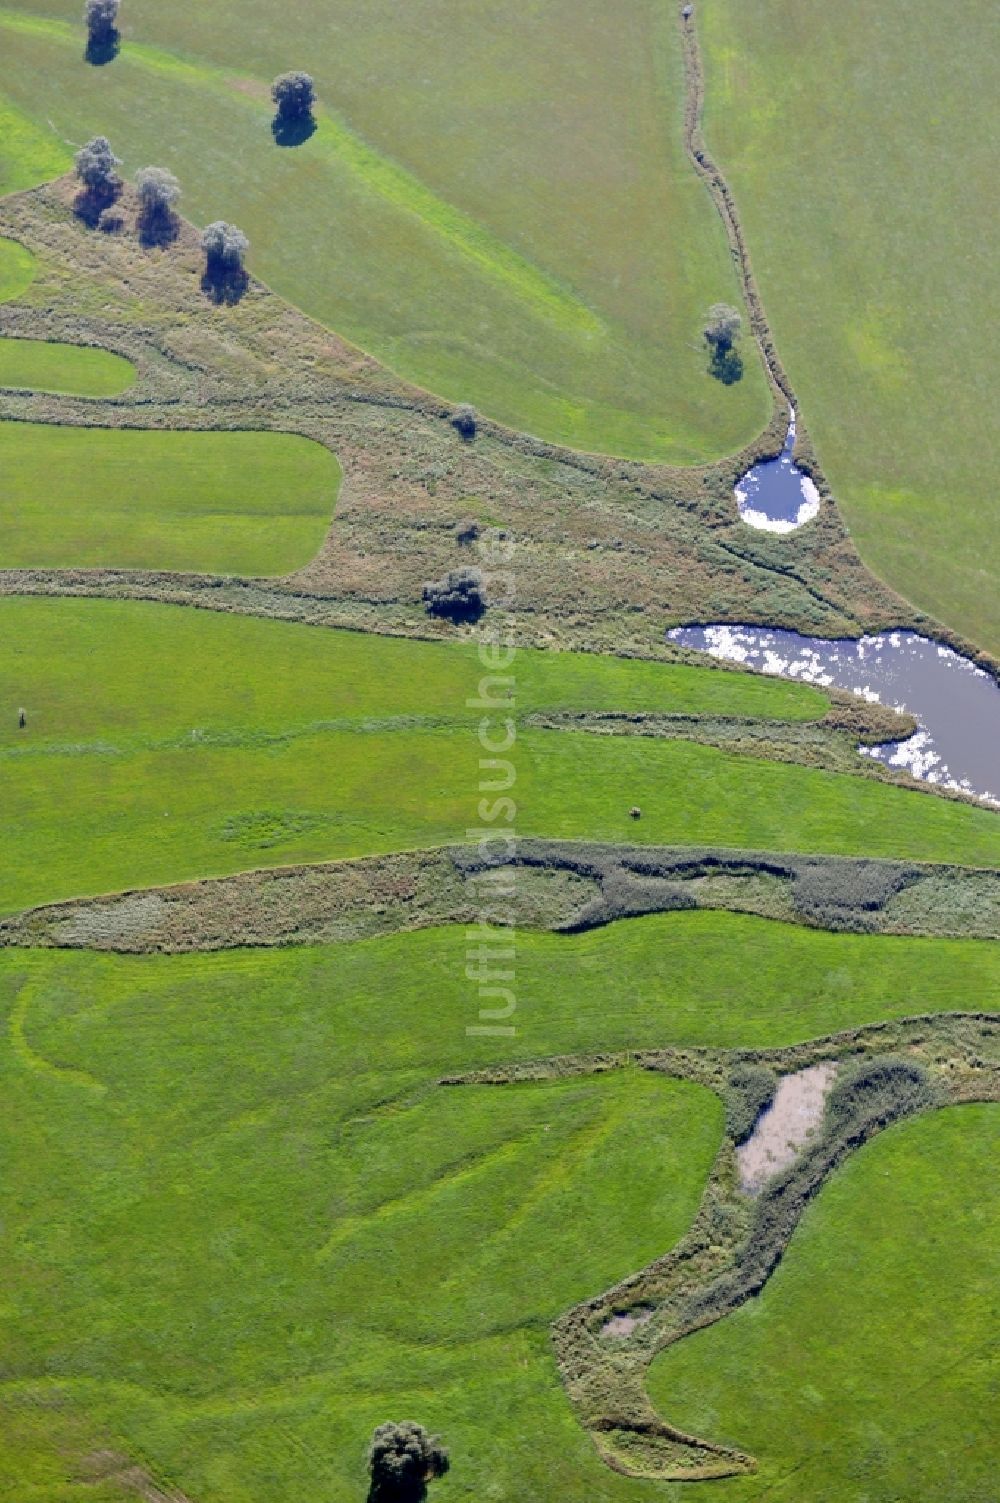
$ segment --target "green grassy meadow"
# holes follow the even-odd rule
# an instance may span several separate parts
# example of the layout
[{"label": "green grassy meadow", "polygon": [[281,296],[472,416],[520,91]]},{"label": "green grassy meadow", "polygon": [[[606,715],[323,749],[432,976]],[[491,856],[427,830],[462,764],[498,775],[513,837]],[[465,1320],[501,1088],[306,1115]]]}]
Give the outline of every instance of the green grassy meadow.
[{"label": "green grassy meadow", "polygon": [[[77,6],[56,0],[2,12],[3,91],[40,128],[77,142],[99,130],[110,137],[129,172],[153,160],[175,171],[184,187],[183,209],[197,224],[221,217],[238,222],[251,237],[251,267],[283,295],[419,384],[516,426],[578,447],[688,463],[721,456],[750,440],[766,422],[770,399],[751,345],[742,382],[726,388],[710,377],[700,324],[713,301],[739,302],[739,291],[717,214],[681,150],[682,72],[677,28],[656,0],[634,0],[625,12],[609,0],[591,0],[584,15],[574,0],[518,1],[500,14],[481,2],[460,8],[444,0],[418,0],[403,11],[380,0],[316,0],[280,13],[263,1],[210,0],[196,17],[181,4],[124,14],[121,56],[100,70],[84,63]],[[315,77],[321,105],[316,135],[296,149],[281,149],[271,138],[268,87],[275,73],[306,63]]]},{"label": "green grassy meadow", "polygon": [[[377,1423],[410,1416],[442,1434],[453,1460],[431,1503],[717,1503],[983,1503],[990,1494],[988,1327],[995,1300],[997,1111],[965,1105],[895,1127],[853,1156],[818,1194],[763,1295],[656,1360],[649,1389],[665,1419],[756,1453],[758,1476],[696,1487],[629,1480],[604,1465],[562,1389],[548,1329],[557,1316],[668,1250],[689,1228],[723,1136],[724,1104],[707,1089],[633,1069],[505,1087],[443,1087],[441,1076],[550,1055],[668,1046],[768,1048],[916,1014],[998,1008],[1000,944],[828,932],[729,912],[651,914],[578,935],[517,932],[515,1034],[485,1037],[462,926],[336,944],[176,955],[0,948],[0,1503],[354,1503],[365,1495],[365,1446]],[[419,384],[512,425],[581,448],[689,465],[734,452],[764,427],[771,402],[755,351],[733,387],[710,379],[701,327],[708,305],[740,298],[720,219],[682,151],[680,31],[661,0],[463,0],[124,3],[122,53],[100,69],[84,62],[80,0],[15,0],[0,8],[0,195],[56,177],[88,136],[107,133],[129,172],[155,161],[179,175],[190,220],[233,219],[251,238],[250,267],[292,302]],[[820,688],[704,667],[520,649],[505,682],[488,684],[474,639],[420,642],[127,600],[0,596],[0,916],[46,902],[276,866],[475,841],[484,826],[522,836],[878,856],[1000,867],[996,812],[867,779],[727,754],[692,742],[543,730],[524,723],[535,712],[619,710],[809,722],[830,708]],[[988,160],[985,7],[774,0],[698,0],[707,70],[707,136],[732,184],[782,358],[864,557],[906,596],[987,647],[1000,647],[1000,617],[988,585],[997,508],[988,480]],[[316,555],[334,512],[342,471],[328,449],[291,433],[116,430],[0,421],[0,569],[73,565],[281,576]],[[126,389],[133,366],[99,350],[0,338],[0,385],[98,397]],[[271,138],[270,78],[298,66],[317,79],[317,132],[293,150]],[[23,294],[36,273],[31,252],[0,238],[0,302]],[[491,822],[480,782],[504,774],[489,757],[510,759],[516,812]],[[518,735],[501,753],[480,746],[480,722],[512,720]]]},{"label": "green grassy meadow", "polygon": [[[65,172],[72,165],[72,154],[65,142],[58,139],[47,122],[35,123],[23,112],[15,108],[3,92],[3,80],[0,78],[0,194],[6,194],[38,185]],[[2,268],[0,271],[0,302],[11,294],[5,292]],[[0,244],[0,257],[4,248]]]},{"label": "green grassy meadow", "polygon": [[136,372],[130,361],[101,350],[37,340],[0,338],[0,386],[99,397],[120,394],[134,382]]},{"label": "green grassy meadow", "polygon": [[[946,977],[978,992],[989,973],[993,946],[824,934],[731,915],[692,913],[649,917],[585,936],[519,936],[517,1038],[468,1038],[477,1005],[461,930],[432,931],[340,946],[182,957],[9,952],[1,957],[0,1125],[10,1208],[0,1234],[9,1280],[4,1304],[5,1364],[0,1431],[0,1498],[77,1503],[72,1459],[105,1447],[140,1462],[200,1503],[289,1503],[307,1493],[339,1501],[360,1495],[366,1435],[386,1413],[414,1413],[446,1433],[455,1467],[435,1495],[549,1499],[680,1496],[617,1477],[601,1464],[558,1387],[546,1326],[565,1307],[663,1252],[688,1226],[722,1132],[722,1104],[701,1088],[625,1071],[610,1077],[519,1087],[438,1088],[440,1072],[554,1051],[674,1042],[788,1042],[949,996]],[[969,1149],[945,1135],[942,1164],[958,1150],[955,1183],[970,1186]]]},{"label": "green grassy meadow", "polygon": [[[0,912],[51,900],[303,860],[320,860],[462,841],[480,825],[479,708],[480,669],[473,645],[421,644],[139,603],[4,599],[0,691],[8,708],[0,734],[8,776],[4,810],[9,836],[0,882]],[[1000,823],[989,811],[855,778],[731,755],[690,743],[522,729],[511,752],[516,778],[516,831],[523,835],[889,855],[989,864],[1000,858]],[[813,688],[692,667],[526,652],[519,655],[513,709],[519,716],[542,708],[742,709],[742,713],[815,715],[825,702]],[[25,732],[16,723],[20,707],[29,715]],[[635,803],[644,811],[638,825],[628,814]]]},{"label": "green grassy meadow", "polygon": [[4,504],[0,519],[0,567],[110,566],[275,575],[305,564],[317,551],[330,524],[341,477],[338,461],[322,445],[293,434],[246,432],[166,432],[73,427],[25,423],[0,423],[0,482]]},{"label": "green grassy meadow", "polygon": [[1000,1221],[995,1168],[1000,1144],[1000,1113],[994,1105],[956,1107],[891,1129],[848,1161],[809,1208],[780,1266],[763,1293],[726,1320],[671,1347],[653,1365],[648,1388],[658,1408],[673,1424],[750,1448],[761,1464],[757,1477],[698,1486],[706,1500],[842,1503],[847,1499],[892,1503],[904,1498],[984,1503],[995,1489],[995,1458],[990,1418],[995,1408],[995,1351],[988,1337],[989,1314],[995,1315]]},{"label": "green grassy meadow", "polygon": [[858,0],[704,0],[697,13],[707,64],[706,135],[735,195],[779,351],[801,399],[802,412],[861,553],[871,567],[910,600],[993,653],[1000,653],[1000,597],[995,587],[1000,510],[989,457],[999,440],[991,341],[982,335],[998,296],[995,197],[983,189],[994,175],[996,134],[995,9],[986,3],[953,8],[933,0],[886,0],[875,7]]},{"label": "green grassy meadow", "polygon": [[0,303],[10,300],[18,296],[29,286],[35,275],[35,258],[27,248],[10,239],[0,238]]}]

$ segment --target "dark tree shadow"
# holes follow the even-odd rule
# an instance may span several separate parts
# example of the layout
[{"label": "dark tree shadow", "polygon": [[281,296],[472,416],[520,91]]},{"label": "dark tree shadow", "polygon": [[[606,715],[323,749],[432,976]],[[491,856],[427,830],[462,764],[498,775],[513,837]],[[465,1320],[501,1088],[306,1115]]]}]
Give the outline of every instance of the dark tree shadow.
[{"label": "dark tree shadow", "polygon": [[201,278],[201,290],[217,305],[234,305],[239,302],[249,287],[250,277],[243,267],[208,264]]},{"label": "dark tree shadow", "polygon": [[742,358],[736,349],[731,346],[725,347],[714,345],[709,365],[710,374],[725,385],[733,385],[742,378],[744,368]]},{"label": "dark tree shadow", "polygon": [[122,184],[118,183],[97,187],[82,187],[73,199],[73,213],[92,230],[97,227],[102,215],[115,204],[120,196]]},{"label": "dark tree shadow", "polygon": [[108,31],[89,35],[85,51],[85,61],[92,66],[99,67],[105,66],[114,60],[119,53],[121,40],[120,33],[116,28],[112,28]]},{"label": "dark tree shadow", "polygon": [[169,208],[162,208],[149,211],[140,211],[137,221],[137,227],[140,244],[145,248],[162,247],[173,243],[179,234],[180,224],[179,217]]},{"label": "dark tree shadow", "polygon": [[290,118],[286,118],[277,113],[272,121],[271,130],[276,144],[280,147],[297,147],[309,139],[316,131],[316,122],[311,114]]}]

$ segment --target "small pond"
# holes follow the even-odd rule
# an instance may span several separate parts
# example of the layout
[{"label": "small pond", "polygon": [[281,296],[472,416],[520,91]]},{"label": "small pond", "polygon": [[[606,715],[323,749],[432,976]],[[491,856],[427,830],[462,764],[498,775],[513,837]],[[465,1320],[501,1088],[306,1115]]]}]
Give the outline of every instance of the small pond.
[{"label": "small pond", "polygon": [[816,485],[791,461],[796,433],[796,418],[793,410],[784,448],[779,458],[762,462],[752,467],[737,484],[735,492],[740,517],[748,525],[760,530],[778,533],[792,532],[819,513],[820,499]]},{"label": "small pond", "polygon": [[761,672],[849,690],[869,700],[909,711],[918,721],[919,731],[904,741],[858,748],[863,753],[929,782],[961,790],[1000,807],[1000,687],[985,671],[949,648],[911,632],[897,631],[858,639],[830,640],[803,636],[790,631],[742,625],[675,628],[667,636],[679,646],[708,652],[719,659],[740,662]]}]

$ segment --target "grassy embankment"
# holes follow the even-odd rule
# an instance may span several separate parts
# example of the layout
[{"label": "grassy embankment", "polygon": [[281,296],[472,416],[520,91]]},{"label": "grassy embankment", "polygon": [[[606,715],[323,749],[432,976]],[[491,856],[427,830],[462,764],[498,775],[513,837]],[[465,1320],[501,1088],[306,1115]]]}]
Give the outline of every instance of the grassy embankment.
[{"label": "grassy embankment", "polygon": [[933,0],[888,0],[876,7],[854,0],[834,5],[812,0],[706,0],[696,12],[707,68],[706,137],[734,192],[776,339],[831,482],[864,560],[908,599],[995,654],[1000,653],[1000,596],[995,587],[1000,510],[989,457],[999,443],[992,343],[982,333],[997,297],[995,197],[982,188],[993,176],[997,115],[995,13],[989,5],[966,7],[960,15]]},{"label": "grassy embankment", "polygon": [[[479,823],[480,778],[503,774],[479,768],[478,709],[469,707],[482,673],[472,645],[421,644],[143,604],[11,598],[1,602],[4,626],[0,673],[8,839],[0,890],[0,909],[8,911],[42,901],[271,865],[463,841]],[[1000,856],[1000,823],[990,811],[848,777],[726,754],[689,743],[522,729],[513,748],[518,834],[899,856],[992,865]],[[515,713],[579,705],[808,716],[822,711],[822,695],[801,685],[729,676],[707,669],[526,652],[518,657]],[[28,729],[17,727],[17,708],[28,711]],[[628,816],[635,803],[644,811],[638,823]]]},{"label": "grassy embankment", "polygon": [[[573,1418],[554,1373],[546,1325],[557,1312],[666,1249],[688,1225],[722,1130],[721,1104],[697,1088],[632,1074],[529,1087],[436,1089],[441,1071],[557,1051],[670,1042],[787,1042],[948,995],[948,980],[980,993],[993,946],[824,935],[727,915],[679,914],[641,920],[580,937],[520,936],[517,1039],[467,1038],[475,988],[464,979],[465,935],[442,930],[330,948],[142,959],[50,952],[0,958],[6,1020],[0,1129],[12,1150],[1,1244],[13,1277],[6,1306],[0,1496],[74,1503],[81,1456],[107,1447],[204,1503],[288,1503],[306,1490],[346,1503],[362,1486],[364,1440],[386,1413],[414,1413],[445,1432],[456,1466],[439,1495],[507,1497],[625,1499],[646,1490],[609,1472]],[[951,1196],[973,1186],[968,1147],[936,1137],[937,1119],[923,1127],[922,1161],[951,1163]],[[913,1269],[895,1309],[934,1295],[940,1260]],[[782,1394],[796,1371],[779,1361],[771,1379]]]},{"label": "grassy embankment", "polygon": [[[171,168],[184,184],[184,210],[193,220],[234,219],[250,234],[252,267],[280,293],[420,384],[456,401],[468,399],[499,420],[580,447],[691,464],[737,450],[763,427],[770,409],[763,375],[751,346],[742,382],[726,388],[710,377],[700,327],[709,304],[740,299],[721,224],[680,148],[683,83],[677,28],[657,0],[642,0],[628,9],[600,0],[583,17],[573,0],[538,7],[522,0],[500,14],[425,0],[405,9],[347,0],[277,12],[262,0],[235,9],[228,0],[211,0],[195,18],[183,4],[122,16],[124,42],[120,56],[104,69],[85,65],[77,7],[56,3],[4,11],[1,89],[39,127],[76,142],[99,130],[109,135],[130,173],[151,160]],[[315,136],[294,150],[274,145],[267,85],[278,71],[303,64],[315,75],[321,106]]]},{"label": "grassy embankment", "polygon": [[293,434],[127,431],[20,423],[0,423],[0,469],[3,473],[4,507],[0,522],[0,567],[112,566],[270,575],[280,575],[304,564],[316,553],[329,526],[341,477],[338,462],[323,445]]},{"label": "grassy embankment", "polygon": [[807,1212],[780,1267],[761,1295],[721,1323],[683,1341],[656,1360],[650,1374],[649,1393],[673,1424],[752,1448],[760,1463],[758,1476],[697,1488],[707,1503],[771,1499],[776,1503],[840,1503],[847,1498],[889,1503],[903,1497],[978,1503],[990,1496],[995,1470],[990,1424],[996,1377],[989,1318],[996,1299],[1000,1221],[995,1165],[1000,1143],[1000,1114],[995,1106],[965,1106],[893,1128],[846,1163]]}]

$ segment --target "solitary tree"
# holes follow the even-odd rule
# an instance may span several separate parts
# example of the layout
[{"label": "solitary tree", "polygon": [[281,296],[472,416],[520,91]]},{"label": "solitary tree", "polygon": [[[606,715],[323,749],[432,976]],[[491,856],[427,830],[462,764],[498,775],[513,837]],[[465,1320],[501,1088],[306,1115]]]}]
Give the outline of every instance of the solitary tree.
[{"label": "solitary tree", "polygon": [[476,436],[478,420],[475,408],[468,404],[461,404],[454,411],[450,420],[453,426],[464,440],[470,441]]},{"label": "solitary tree", "polygon": [[280,119],[287,121],[299,120],[311,115],[315,99],[314,83],[312,77],[304,71],[289,71],[278,76],[273,83],[271,93]]},{"label": "solitary tree", "polygon": [[729,351],[740,336],[743,321],[738,311],[729,305],[718,302],[710,308],[704,332],[705,339],[714,350]]},{"label": "solitary tree", "polygon": [[458,624],[477,621],[483,614],[487,605],[481,572],[475,568],[466,567],[451,571],[441,580],[426,583],[423,588],[422,597],[428,614],[444,618]]},{"label": "solitary tree", "polygon": [[710,350],[710,372],[717,379],[727,385],[739,380],[743,371],[742,359],[736,347],[742,328],[742,320],[738,311],[729,305],[718,303],[710,308],[703,333]]},{"label": "solitary tree", "polygon": [[420,1425],[411,1421],[381,1424],[375,1431],[369,1451],[369,1469],[372,1477],[367,1503],[422,1503],[427,1496],[427,1483],[444,1475],[449,1470],[449,1456],[438,1437],[432,1436]]},{"label": "solitary tree", "polygon": [[244,256],[249,247],[249,241],[243,232],[234,225],[219,220],[208,225],[203,233],[202,244],[206,257],[207,271],[222,273],[241,270]]},{"label": "solitary tree", "polygon": [[172,173],[162,167],[148,166],[138,170],[135,177],[139,206],[138,224],[141,238],[145,243],[161,243],[175,237],[177,230],[177,220],[173,210],[181,192],[179,182]]},{"label": "solitary tree", "polygon": [[119,34],[116,24],[120,0],[86,0],[84,18],[87,29],[86,61],[98,66],[108,63],[118,54]]},{"label": "solitary tree", "polygon": [[303,144],[317,128],[312,113],[315,97],[313,81],[310,75],[302,71],[290,71],[278,76],[274,81],[271,92],[277,110],[272,125],[272,131],[276,144],[285,147],[293,147]]}]

